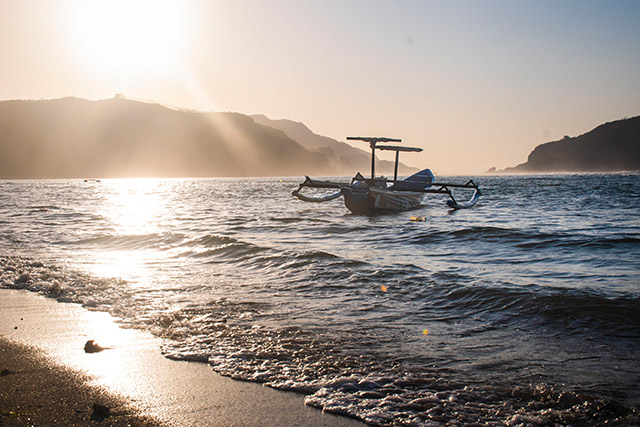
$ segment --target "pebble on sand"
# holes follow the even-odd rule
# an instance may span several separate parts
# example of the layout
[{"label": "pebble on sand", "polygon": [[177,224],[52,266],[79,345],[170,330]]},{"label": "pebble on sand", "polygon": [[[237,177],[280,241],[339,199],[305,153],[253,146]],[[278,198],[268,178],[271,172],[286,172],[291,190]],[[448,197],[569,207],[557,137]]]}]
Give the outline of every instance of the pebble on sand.
[{"label": "pebble on sand", "polygon": [[101,420],[105,419],[111,415],[110,410],[111,409],[99,403],[95,403],[92,405],[93,411],[91,418],[92,416],[92,419]]},{"label": "pebble on sand", "polygon": [[87,353],[95,353],[100,352],[104,350],[104,348],[99,345],[93,340],[89,340],[85,343],[84,350]]}]

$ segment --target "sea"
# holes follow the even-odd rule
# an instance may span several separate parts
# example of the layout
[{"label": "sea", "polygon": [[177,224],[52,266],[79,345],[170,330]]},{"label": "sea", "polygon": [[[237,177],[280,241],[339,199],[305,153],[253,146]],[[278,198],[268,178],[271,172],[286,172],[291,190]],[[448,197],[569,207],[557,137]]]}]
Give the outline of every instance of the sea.
[{"label": "sea", "polygon": [[[324,203],[306,203],[291,196],[302,178],[35,180],[0,180],[0,287],[24,289],[114,315],[124,327],[142,329],[162,338],[165,357],[204,363],[223,376],[304,394],[306,406],[362,420],[368,424],[398,426],[501,425],[640,425],[640,173],[615,174],[560,174],[513,176],[474,176],[484,194],[473,209],[450,210],[441,195],[426,195],[423,207],[409,212],[373,216],[351,215],[340,199]],[[437,177],[438,181],[465,183],[466,177]]]}]

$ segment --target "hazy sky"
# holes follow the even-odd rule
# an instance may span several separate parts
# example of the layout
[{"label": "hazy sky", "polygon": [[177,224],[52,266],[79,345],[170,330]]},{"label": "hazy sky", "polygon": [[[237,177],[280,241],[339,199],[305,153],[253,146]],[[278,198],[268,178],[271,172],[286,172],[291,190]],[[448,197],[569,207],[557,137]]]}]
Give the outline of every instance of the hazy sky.
[{"label": "hazy sky", "polygon": [[342,140],[347,136],[388,136],[425,149],[424,153],[403,155],[405,163],[432,168],[439,173],[483,171],[492,166],[502,168],[524,162],[530,151],[540,143],[585,133],[603,122],[640,115],[640,0],[593,1],[549,0],[459,1],[283,0],[99,1],[63,0],[0,0],[0,100],[54,98],[70,96],[101,100],[121,93],[130,99],[149,100],[185,108],[256,114],[302,121],[316,133]]}]

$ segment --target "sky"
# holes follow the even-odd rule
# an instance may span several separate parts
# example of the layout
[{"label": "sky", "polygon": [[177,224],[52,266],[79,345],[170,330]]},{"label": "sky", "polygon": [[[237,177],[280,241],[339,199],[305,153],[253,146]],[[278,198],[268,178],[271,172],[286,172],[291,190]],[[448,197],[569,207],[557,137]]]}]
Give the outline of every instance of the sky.
[{"label": "sky", "polygon": [[400,160],[412,166],[432,168],[437,173],[481,173],[491,167],[504,168],[525,162],[529,153],[539,144],[585,133],[605,122],[640,115],[640,0],[593,1],[589,0],[418,0],[182,0],[0,0],[0,99],[48,99],[72,96],[95,100],[121,94],[130,99],[155,102],[198,111],[230,111],[304,122],[313,132],[343,141],[348,136],[381,136],[401,138],[404,144],[424,148],[423,153],[406,155]]}]

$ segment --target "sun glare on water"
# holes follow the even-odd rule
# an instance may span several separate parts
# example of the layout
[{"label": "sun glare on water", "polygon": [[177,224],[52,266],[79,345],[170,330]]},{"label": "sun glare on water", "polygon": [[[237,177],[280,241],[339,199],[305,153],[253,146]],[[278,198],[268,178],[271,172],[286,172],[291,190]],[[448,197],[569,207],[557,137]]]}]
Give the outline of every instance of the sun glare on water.
[{"label": "sun glare on water", "polygon": [[113,241],[108,243],[110,250],[100,251],[98,258],[91,269],[92,274],[101,277],[117,277],[122,278],[132,283],[149,284],[153,275],[150,266],[157,261],[158,254],[150,248],[156,242],[155,238],[163,233],[162,222],[166,222],[171,215],[170,211],[157,188],[162,185],[157,179],[121,179],[103,181],[101,186],[105,191],[105,203],[100,211],[100,215],[109,221]]},{"label": "sun glare on water", "polygon": [[178,58],[184,30],[184,7],[178,0],[120,0],[98,1],[83,0],[78,2],[75,13],[76,37],[85,57],[103,70],[124,73],[139,73],[158,72],[171,67]]}]

